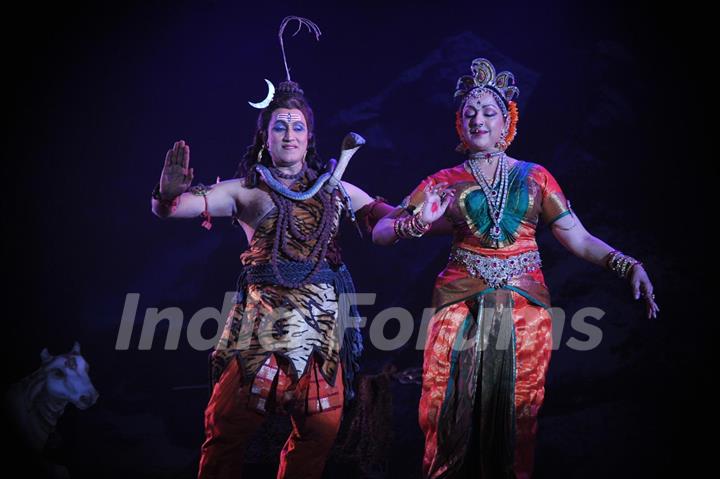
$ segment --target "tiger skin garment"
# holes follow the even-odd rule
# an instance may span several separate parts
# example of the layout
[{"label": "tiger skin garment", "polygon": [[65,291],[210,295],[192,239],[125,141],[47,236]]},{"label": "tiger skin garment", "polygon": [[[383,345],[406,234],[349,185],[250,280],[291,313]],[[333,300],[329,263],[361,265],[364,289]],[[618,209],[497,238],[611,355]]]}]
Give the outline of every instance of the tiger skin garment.
[{"label": "tiger skin garment", "polygon": [[[247,284],[241,292],[242,301],[235,304],[229,314],[222,334],[213,354],[213,379],[217,380],[230,359],[238,355],[244,376],[251,381],[274,354],[276,361],[289,362],[289,374],[296,382],[306,373],[310,358],[314,355],[324,379],[331,385],[335,383],[342,345],[342,332],[338,326],[339,297],[332,283],[311,283],[298,288],[288,288],[280,284]],[[244,268],[270,263],[279,210],[275,207],[261,219],[247,249],[239,257]],[[323,204],[315,196],[307,200],[294,202],[291,218],[301,233],[306,235],[318,228],[323,212]],[[333,197],[335,211],[331,238],[326,259],[332,269],[342,265],[337,238],[338,227],[343,210],[342,197],[336,192]],[[317,240],[299,241],[286,232],[287,248],[297,255],[308,256]],[[296,191],[305,190],[314,180],[316,176],[310,171],[291,187]],[[278,254],[279,261],[290,261],[281,249]],[[269,192],[268,186],[261,182],[257,187]]]}]

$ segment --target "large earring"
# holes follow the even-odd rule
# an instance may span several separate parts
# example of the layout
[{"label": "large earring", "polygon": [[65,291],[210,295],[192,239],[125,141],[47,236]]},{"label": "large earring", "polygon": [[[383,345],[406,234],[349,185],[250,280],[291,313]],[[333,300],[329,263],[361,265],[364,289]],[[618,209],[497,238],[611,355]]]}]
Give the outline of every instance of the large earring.
[{"label": "large earring", "polygon": [[261,164],[262,156],[265,150],[265,146],[264,143],[258,153],[257,158],[257,163],[260,164]]},{"label": "large earring", "polygon": [[507,141],[508,129],[508,119],[506,119],[506,123],[501,133],[501,138],[495,145],[497,149],[501,151],[505,151],[508,147],[509,145]]}]

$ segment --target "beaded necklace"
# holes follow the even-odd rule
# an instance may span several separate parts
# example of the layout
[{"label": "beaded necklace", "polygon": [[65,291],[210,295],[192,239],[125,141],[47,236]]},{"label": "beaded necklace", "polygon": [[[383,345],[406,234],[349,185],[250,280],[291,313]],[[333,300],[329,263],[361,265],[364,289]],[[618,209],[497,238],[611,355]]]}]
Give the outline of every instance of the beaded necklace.
[{"label": "beaded necklace", "polygon": [[473,160],[485,159],[489,164],[493,158],[504,155],[504,151],[500,150],[499,151],[487,152],[482,152],[482,151],[470,153],[469,156],[470,159]]},{"label": "beaded necklace", "polygon": [[307,170],[307,163],[303,163],[302,168],[297,173],[291,174],[284,173],[276,167],[268,168],[272,173],[274,177],[278,178],[296,180],[300,179],[304,175]]},{"label": "beaded necklace", "polygon": [[491,220],[493,225],[490,229],[490,237],[496,241],[500,239],[502,232],[500,225],[503,218],[508,196],[509,177],[506,156],[502,154],[499,160],[495,175],[493,179],[492,184],[485,176],[477,164],[478,158],[471,158],[467,161],[470,169],[476,181],[482,189],[486,197]]},{"label": "beaded necklace", "polygon": [[[334,194],[320,189],[327,180],[323,178],[327,173],[318,178],[313,187],[303,193],[291,190],[275,178],[270,171],[266,170],[268,176],[261,173],[271,190],[270,195],[278,211],[275,235],[271,255],[271,263],[276,279],[279,284],[288,288],[299,288],[311,282],[313,278],[323,265],[334,231],[334,219],[336,212],[333,200]],[[302,201],[316,195],[311,195],[306,198],[301,198],[314,189],[318,189],[317,196],[322,205],[323,210],[319,225],[312,231],[306,234],[301,231],[294,220],[293,210],[297,201]],[[292,260],[298,262],[313,262],[313,268],[302,280],[294,282],[285,278],[280,269],[280,252]],[[316,241],[307,257],[297,254],[288,247],[288,236],[300,242]],[[292,196],[299,197],[296,201]],[[299,178],[293,184],[299,182]]]}]

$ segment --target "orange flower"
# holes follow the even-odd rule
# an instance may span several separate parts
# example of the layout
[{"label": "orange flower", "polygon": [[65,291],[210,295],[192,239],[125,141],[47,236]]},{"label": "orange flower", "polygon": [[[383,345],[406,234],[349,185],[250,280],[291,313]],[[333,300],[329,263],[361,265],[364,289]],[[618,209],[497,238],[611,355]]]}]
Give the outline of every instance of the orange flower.
[{"label": "orange flower", "polygon": [[517,132],[517,125],[519,118],[519,114],[516,102],[510,100],[509,104],[508,113],[510,123],[508,127],[508,132],[504,139],[505,142],[508,147],[511,144],[515,137]]}]

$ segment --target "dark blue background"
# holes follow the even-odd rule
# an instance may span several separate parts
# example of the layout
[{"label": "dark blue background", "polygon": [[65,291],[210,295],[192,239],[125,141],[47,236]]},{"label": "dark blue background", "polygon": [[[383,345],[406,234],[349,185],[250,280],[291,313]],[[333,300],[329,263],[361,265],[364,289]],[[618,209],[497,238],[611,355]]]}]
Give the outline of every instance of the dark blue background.
[{"label": "dark blue background", "polygon": [[[516,75],[521,93],[519,133],[509,152],[515,158],[541,163],[555,175],[588,230],[613,246],[643,260],[654,282],[662,310],[659,321],[647,321],[627,286],[607,272],[571,256],[542,228],[538,236],[553,303],[571,314],[588,305],[604,309],[602,344],[588,353],[562,347],[553,353],[538,438],[537,477],[657,477],[674,465],[690,466],[681,451],[699,447],[693,427],[707,404],[699,394],[711,310],[702,310],[700,282],[688,262],[713,266],[704,183],[715,171],[701,163],[704,120],[701,102],[712,86],[689,53],[702,53],[702,28],[684,12],[585,2],[548,2],[531,6],[469,3],[320,6],[220,1],[109,3],[102,5],[34,7],[7,16],[20,30],[4,32],[12,114],[4,165],[10,189],[5,198],[8,289],[4,357],[10,382],[38,368],[41,348],[62,354],[78,339],[101,397],[95,407],[81,413],[70,406],[60,424],[75,477],[194,477],[202,434],[202,414],[207,398],[206,351],[194,351],[183,337],[178,351],[163,351],[164,333],[159,331],[151,351],[136,350],[144,309],[179,306],[188,318],[203,306],[221,307],[223,293],[234,287],[245,236],[226,219],[216,219],[210,233],[196,221],[162,221],[151,214],[149,193],[159,176],[165,152],[178,138],[190,143],[196,182],[231,178],[252,135],[257,112],[246,104],[265,96],[264,77],[279,83],[285,75],[276,34],[280,19],[291,14],[312,18],[324,32],[318,43],[305,32],[285,42],[293,78],[301,83],[316,112],[318,146],[323,156],[336,156],[343,135],[352,129],[369,141],[353,160],[344,179],[397,203],[426,175],[462,161],[456,153],[452,96],[457,76],[468,73],[471,60],[482,55]],[[370,319],[385,306],[403,305],[417,313],[429,303],[433,278],[447,256],[448,239],[429,238],[384,249],[359,239],[352,229],[344,228],[342,249],[360,291],[378,293],[377,305],[362,310]],[[418,477],[422,441],[416,419],[420,386],[393,384],[395,441],[389,457],[392,478]],[[421,366],[421,353],[409,347],[389,354],[367,347],[364,372],[377,373],[387,362],[405,368]],[[140,311],[129,352],[114,349],[126,293],[140,293]],[[257,467],[256,477],[273,477],[273,464]],[[331,463],[327,477],[351,473]],[[585,337],[567,327],[562,340]]]}]

